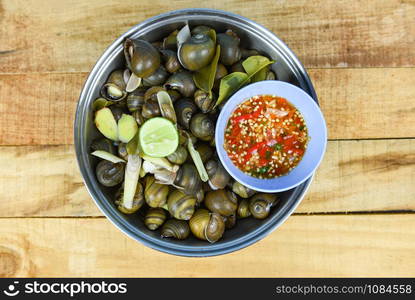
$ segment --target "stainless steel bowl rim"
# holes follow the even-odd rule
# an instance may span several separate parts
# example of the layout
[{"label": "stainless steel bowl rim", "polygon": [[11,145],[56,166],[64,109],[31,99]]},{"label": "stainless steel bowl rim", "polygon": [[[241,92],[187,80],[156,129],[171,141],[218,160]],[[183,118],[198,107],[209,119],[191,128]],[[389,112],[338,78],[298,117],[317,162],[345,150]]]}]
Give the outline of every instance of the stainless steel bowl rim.
[{"label": "stainless steel bowl rim", "polygon": [[273,215],[263,224],[249,233],[237,239],[217,244],[211,244],[206,247],[196,247],[175,244],[148,236],[121,219],[114,212],[106,208],[106,200],[101,190],[93,180],[94,176],[93,171],[88,166],[86,155],[90,152],[82,142],[83,138],[82,125],[85,119],[88,107],[84,103],[94,91],[98,73],[107,67],[111,57],[117,54],[117,48],[122,47],[122,42],[125,38],[142,31],[148,31],[154,26],[159,26],[163,21],[186,16],[191,19],[201,15],[216,18],[226,18],[228,22],[242,23],[261,34],[261,38],[266,39],[277,45],[282,53],[298,72],[297,76],[301,78],[305,83],[308,90],[306,92],[318,103],[316,93],[305,69],[293,52],[277,37],[269,30],[251,20],[236,14],[221,10],[194,8],[177,10],[155,16],[133,27],[118,38],[108,47],[96,63],[89,75],[84,85],[78,102],[74,124],[74,136],[77,161],[86,187],[90,195],[103,214],[118,228],[132,239],[136,240],[149,247],[166,253],[183,256],[200,257],[219,255],[235,251],[248,246],[260,240],[278,227],[291,215],[303,198],[312,180],[313,176],[297,188],[293,201],[285,207],[282,218],[279,214]]}]

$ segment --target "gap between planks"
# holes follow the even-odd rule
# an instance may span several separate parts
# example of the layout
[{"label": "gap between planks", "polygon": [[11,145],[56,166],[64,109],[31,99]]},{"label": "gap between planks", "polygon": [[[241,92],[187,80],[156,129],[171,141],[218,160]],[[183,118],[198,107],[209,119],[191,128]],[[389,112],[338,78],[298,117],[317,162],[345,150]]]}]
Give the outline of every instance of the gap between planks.
[{"label": "gap between planks", "polygon": [[[348,215],[352,216],[357,215],[410,215],[415,214],[415,210],[388,210],[384,211],[356,211],[346,212],[348,211],[340,212],[294,212],[289,216],[335,216]],[[101,216],[22,216],[10,217],[0,216],[0,219],[103,219],[108,218],[103,215]]]},{"label": "gap between planks", "polygon": [[[86,71],[39,71],[15,72],[5,72],[0,70],[0,76],[12,76],[17,75],[15,76],[36,75],[63,75],[67,74],[71,75],[75,74],[80,75],[89,75],[92,70],[92,67],[90,71],[86,72]],[[414,69],[414,66],[374,66],[348,67],[305,67],[306,71],[331,70],[350,70],[381,69],[392,69],[396,70],[403,69]],[[97,59],[98,60],[99,56]]]}]

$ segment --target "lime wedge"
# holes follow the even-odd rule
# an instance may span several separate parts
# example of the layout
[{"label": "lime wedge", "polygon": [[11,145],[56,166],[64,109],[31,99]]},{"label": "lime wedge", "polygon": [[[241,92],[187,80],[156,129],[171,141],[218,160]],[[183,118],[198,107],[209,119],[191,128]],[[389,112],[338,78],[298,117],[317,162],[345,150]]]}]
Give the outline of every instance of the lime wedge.
[{"label": "lime wedge", "polygon": [[169,120],[165,118],[161,117],[158,117],[147,120],[141,127],[139,133],[139,141],[142,151],[147,155],[153,157],[165,157],[171,154],[175,151],[178,146],[179,142],[179,137],[177,129],[173,123]]}]

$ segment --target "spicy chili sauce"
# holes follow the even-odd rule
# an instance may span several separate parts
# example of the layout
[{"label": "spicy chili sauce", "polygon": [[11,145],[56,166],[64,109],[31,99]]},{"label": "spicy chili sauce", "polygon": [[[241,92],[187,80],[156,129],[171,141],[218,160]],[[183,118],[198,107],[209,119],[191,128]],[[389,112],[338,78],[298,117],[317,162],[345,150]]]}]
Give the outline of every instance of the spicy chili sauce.
[{"label": "spicy chili sauce", "polygon": [[224,147],[228,155],[234,164],[242,171],[254,177],[261,178],[272,178],[284,175],[294,168],[301,160],[307,147],[308,136],[306,124],[302,116],[298,110],[284,98],[271,95],[260,95],[255,96],[240,104],[232,114],[228,121],[225,133],[225,142]]}]

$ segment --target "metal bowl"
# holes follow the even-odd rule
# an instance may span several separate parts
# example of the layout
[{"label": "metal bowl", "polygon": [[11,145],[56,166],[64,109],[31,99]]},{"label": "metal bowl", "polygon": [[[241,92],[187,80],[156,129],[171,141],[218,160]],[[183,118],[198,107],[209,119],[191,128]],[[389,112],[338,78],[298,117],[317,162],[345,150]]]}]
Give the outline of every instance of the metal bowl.
[{"label": "metal bowl", "polygon": [[306,92],[317,102],[316,94],[309,78],[303,66],[290,49],[270,31],[258,24],[248,19],[235,14],[223,11],[207,9],[186,9],[169,12],[149,19],[135,26],[118,38],[103,54],[97,62],[90,74],[82,90],[77,108],[74,127],[74,136],[77,159],[84,182],[91,196],[99,208],[115,226],[132,238],[150,247],[167,253],[184,256],[211,256],[225,254],[248,246],[263,238],[284,222],[299,204],[312,181],[312,177],[293,189],[280,194],[281,201],[272,211],[269,217],[263,220],[248,218],[237,221],[237,225],[232,229],[226,231],[222,239],[213,244],[198,240],[192,237],[182,241],[161,238],[160,233],[151,231],[146,228],[143,221],[143,216],[138,215],[125,215],[119,212],[113,202],[115,189],[101,187],[95,177],[95,168],[97,159],[89,155],[91,141],[99,135],[93,123],[92,101],[99,96],[100,88],[112,70],[124,67],[125,63],[122,50],[122,42],[127,37],[146,39],[151,42],[159,40],[174,30],[183,26],[188,22],[190,26],[201,25],[208,25],[219,31],[224,31],[229,28],[235,31],[241,38],[241,45],[246,48],[256,49],[266,54],[277,62],[273,66],[273,70],[277,75],[278,79],[295,85],[301,88]]}]

